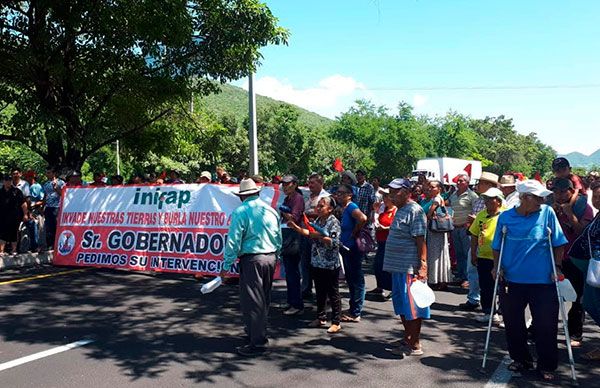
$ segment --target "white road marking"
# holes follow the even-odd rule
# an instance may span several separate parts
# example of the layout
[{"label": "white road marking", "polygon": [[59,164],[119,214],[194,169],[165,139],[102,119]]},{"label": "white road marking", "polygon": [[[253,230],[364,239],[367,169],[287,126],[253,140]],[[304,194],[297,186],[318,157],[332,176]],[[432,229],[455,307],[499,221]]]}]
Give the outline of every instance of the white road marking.
[{"label": "white road marking", "polygon": [[510,358],[507,354],[497,368],[494,373],[484,387],[485,388],[501,388],[506,387],[511,378],[513,374],[507,367],[511,362]]},{"label": "white road marking", "polygon": [[70,343],[66,345],[61,346],[37,353],[17,359],[4,363],[0,364],[0,371],[2,371],[30,362],[43,358],[47,357],[70,350],[79,347],[84,346],[95,341],[90,339],[86,339]]}]

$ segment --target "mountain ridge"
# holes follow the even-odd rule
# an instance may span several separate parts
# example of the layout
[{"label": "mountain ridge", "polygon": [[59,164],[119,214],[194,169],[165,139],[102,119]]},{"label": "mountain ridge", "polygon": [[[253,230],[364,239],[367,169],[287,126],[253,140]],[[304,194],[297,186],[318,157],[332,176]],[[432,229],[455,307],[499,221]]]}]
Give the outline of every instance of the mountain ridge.
[{"label": "mountain ridge", "polygon": [[578,151],[557,155],[567,158],[573,167],[581,167],[585,168],[595,166],[600,166],[600,148],[594,152],[589,155],[586,155]]}]

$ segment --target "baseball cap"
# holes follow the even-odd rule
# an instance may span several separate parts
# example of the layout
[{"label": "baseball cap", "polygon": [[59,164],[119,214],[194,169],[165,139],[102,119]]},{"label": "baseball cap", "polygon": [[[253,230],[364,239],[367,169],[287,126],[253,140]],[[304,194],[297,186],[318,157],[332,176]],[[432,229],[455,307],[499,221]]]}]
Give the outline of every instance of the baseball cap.
[{"label": "baseball cap", "polygon": [[517,192],[521,193],[525,193],[532,194],[536,196],[544,198],[553,193],[544,187],[539,181],[531,179],[526,180],[517,182],[516,187]]},{"label": "baseball cap", "polygon": [[406,189],[410,189],[414,186],[410,180],[402,178],[397,178],[390,182],[388,186],[391,188],[396,189],[400,189],[404,188]]},{"label": "baseball cap", "polygon": [[552,169],[553,171],[557,171],[561,169],[570,167],[570,163],[569,162],[566,158],[562,157],[557,157],[559,158],[554,159],[552,163]]},{"label": "baseball cap", "polygon": [[482,197],[493,198],[497,198],[504,199],[504,196],[501,190],[493,187],[489,189],[481,195]]},{"label": "baseball cap", "polygon": [[553,192],[555,190],[561,190],[575,189],[571,180],[567,178],[555,178],[553,181],[552,188]]},{"label": "baseball cap", "polygon": [[212,176],[210,172],[208,171],[202,171],[200,175],[201,178],[207,178],[209,181],[212,180]]}]

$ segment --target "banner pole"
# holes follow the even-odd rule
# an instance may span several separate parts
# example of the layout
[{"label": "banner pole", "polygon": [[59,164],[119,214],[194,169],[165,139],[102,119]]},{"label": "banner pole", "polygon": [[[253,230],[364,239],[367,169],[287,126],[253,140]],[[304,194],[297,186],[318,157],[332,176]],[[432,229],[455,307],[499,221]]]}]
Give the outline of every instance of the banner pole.
[{"label": "banner pole", "polygon": [[256,112],[256,101],[253,84],[253,75],[252,72],[249,76],[249,146],[249,161],[250,159],[249,174],[250,176],[257,175],[259,170],[258,165],[257,131]]}]

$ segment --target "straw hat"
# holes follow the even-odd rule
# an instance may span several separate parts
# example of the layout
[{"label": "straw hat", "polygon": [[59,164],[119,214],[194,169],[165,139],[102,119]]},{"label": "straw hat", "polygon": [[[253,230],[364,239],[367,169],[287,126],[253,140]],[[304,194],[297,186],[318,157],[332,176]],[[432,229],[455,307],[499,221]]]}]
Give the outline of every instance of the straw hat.
[{"label": "straw hat", "polygon": [[259,193],[261,189],[260,187],[257,187],[256,183],[251,179],[243,179],[240,184],[239,186],[239,190],[238,192],[234,192],[234,194],[240,196],[244,196],[253,195]]}]

